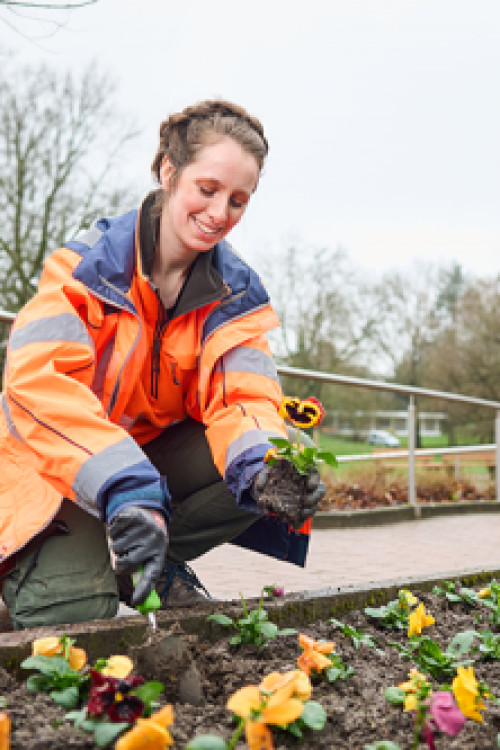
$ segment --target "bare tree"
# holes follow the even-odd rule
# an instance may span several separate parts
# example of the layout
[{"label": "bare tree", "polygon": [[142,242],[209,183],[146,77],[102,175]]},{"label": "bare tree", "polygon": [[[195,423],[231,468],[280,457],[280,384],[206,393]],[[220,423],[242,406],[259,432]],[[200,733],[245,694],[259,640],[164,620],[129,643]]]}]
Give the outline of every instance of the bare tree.
[{"label": "bare tree", "polygon": [[16,34],[35,45],[52,36],[67,25],[71,15],[74,11],[97,3],[99,0],[0,0],[0,22]]},{"label": "bare tree", "polygon": [[98,1],[96,0],[77,0],[66,2],[36,2],[36,0],[31,2],[23,0],[0,0],[0,6],[38,9],[45,10],[60,10],[75,9],[94,4]]},{"label": "bare tree", "polygon": [[44,258],[79,229],[90,224],[97,216],[131,207],[133,199],[131,192],[116,177],[118,157],[122,149],[135,135],[133,128],[117,112],[113,94],[115,85],[107,76],[98,74],[94,67],[89,67],[79,79],[69,73],[61,75],[44,66],[33,68],[16,68],[12,65],[2,66],[0,76],[0,306],[16,312],[34,292]]},{"label": "bare tree", "polygon": [[[426,361],[423,374],[426,384],[433,388],[466,394],[495,401],[500,400],[500,336],[498,332],[498,323],[500,312],[500,276],[489,279],[474,279],[460,286],[459,295],[453,301],[453,315],[446,326],[437,337]],[[457,439],[459,431],[486,441],[492,441],[494,436],[492,412],[458,404],[449,404],[446,409],[449,419],[449,428],[451,439]]]},{"label": "bare tree", "polygon": [[[341,374],[366,376],[373,352],[371,331],[377,315],[368,286],[342,249],[334,250],[297,243],[282,252],[270,254],[262,264],[263,277],[281,322],[280,328],[270,336],[276,358],[281,363],[295,367]],[[314,395],[322,400],[328,410],[367,409],[372,402],[372,393],[354,391],[295,379],[291,382],[284,378],[283,387],[298,396]]]}]

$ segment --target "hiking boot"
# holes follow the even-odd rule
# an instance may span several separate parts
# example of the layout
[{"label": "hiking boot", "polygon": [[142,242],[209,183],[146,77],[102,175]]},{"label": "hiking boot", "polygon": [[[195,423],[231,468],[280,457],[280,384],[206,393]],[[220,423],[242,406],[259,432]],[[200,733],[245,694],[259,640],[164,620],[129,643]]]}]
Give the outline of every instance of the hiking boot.
[{"label": "hiking boot", "polygon": [[167,563],[156,585],[156,590],[162,602],[161,609],[189,606],[216,601],[210,594],[192,569],[185,563],[166,562]]}]

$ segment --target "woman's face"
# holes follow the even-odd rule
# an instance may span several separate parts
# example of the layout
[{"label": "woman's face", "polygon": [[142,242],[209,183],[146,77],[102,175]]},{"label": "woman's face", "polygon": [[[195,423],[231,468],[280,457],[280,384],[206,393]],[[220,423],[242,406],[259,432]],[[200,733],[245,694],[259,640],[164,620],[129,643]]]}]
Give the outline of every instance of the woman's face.
[{"label": "woman's face", "polygon": [[168,195],[162,210],[161,227],[161,241],[162,249],[177,256],[207,251],[228,234],[241,218],[258,181],[259,167],[255,157],[246,151],[232,138],[223,135],[220,140],[204,147],[198,152],[196,160],[184,168],[173,191],[169,195],[169,185],[174,169],[167,157],[164,161],[160,173],[161,185]]}]

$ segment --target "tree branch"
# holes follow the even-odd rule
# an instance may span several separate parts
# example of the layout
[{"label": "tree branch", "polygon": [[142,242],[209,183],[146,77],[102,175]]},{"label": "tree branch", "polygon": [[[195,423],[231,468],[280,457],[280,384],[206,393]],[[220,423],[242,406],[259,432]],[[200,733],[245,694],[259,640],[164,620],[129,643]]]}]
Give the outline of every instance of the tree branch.
[{"label": "tree branch", "polygon": [[65,3],[61,4],[55,3],[46,3],[26,2],[23,0],[0,0],[0,6],[18,7],[22,7],[39,9],[62,10],[79,8],[93,4],[94,4],[99,0],[79,0],[73,3]]}]

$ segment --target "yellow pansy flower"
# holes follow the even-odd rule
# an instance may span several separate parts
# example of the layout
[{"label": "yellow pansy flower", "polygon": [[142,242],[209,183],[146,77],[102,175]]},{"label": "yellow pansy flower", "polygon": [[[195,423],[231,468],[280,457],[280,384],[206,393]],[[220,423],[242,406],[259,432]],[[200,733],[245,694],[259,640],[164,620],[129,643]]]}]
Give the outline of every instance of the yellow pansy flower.
[{"label": "yellow pansy flower", "polygon": [[[50,636],[38,639],[32,642],[32,655],[43,655],[47,657],[60,656],[64,656],[64,648],[61,642],[61,637],[55,636]],[[76,670],[82,669],[87,662],[87,655],[85,650],[71,645],[69,650],[68,661],[71,667]]]},{"label": "yellow pansy flower", "polygon": [[405,711],[417,711],[417,703],[418,703],[416,694],[412,693],[408,693],[405,698],[403,707]]},{"label": "yellow pansy flower", "polygon": [[408,609],[416,604],[417,604],[418,600],[411,591],[405,589],[399,590],[399,605],[400,609]]},{"label": "yellow pansy flower", "polygon": [[120,655],[113,655],[107,659],[106,666],[101,669],[101,674],[107,677],[112,677],[120,679],[126,678],[132,671],[133,667],[133,663],[129,657]]},{"label": "yellow pansy flower", "polygon": [[480,711],[485,710],[486,706],[480,697],[479,686],[474,675],[473,666],[467,667],[457,667],[457,674],[452,683],[452,688],[455,699],[460,709],[465,716],[479,722],[484,720]]},{"label": "yellow pansy flower", "polygon": [[317,426],[322,422],[325,412],[323,406],[316,398],[312,397],[304,400],[294,397],[284,397],[280,403],[279,414],[283,419],[288,419],[294,426],[305,429]]},{"label": "yellow pansy flower", "polygon": [[167,728],[174,722],[174,713],[171,705],[167,705],[147,719],[138,718],[132,729],[127,732],[118,739],[115,745],[115,750],[144,750],[147,748],[153,750],[164,750],[174,744],[173,738]]},{"label": "yellow pansy flower", "polygon": [[409,619],[408,638],[413,634],[420,634],[423,628],[435,624],[435,620],[433,616],[426,613],[424,604],[422,601],[417,608],[409,614]]},{"label": "yellow pansy flower", "polygon": [[264,677],[259,686],[260,691],[264,693],[272,693],[287,684],[291,683],[292,689],[291,694],[303,701],[309,700],[312,690],[312,686],[309,678],[301,669],[295,669],[282,673],[278,672],[274,672]]},{"label": "yellow pansy flower", "polygon": [[251,685],[241,688],[231,695],[226,705],[229,710],[245,720],[245,733],[247,744],[250,750],[273,750],[272,734],[268,725],[286,725],[292,723],[302,715],[304,708],[304,701],[310,697],[311,691],[311,685],[308,677],[298,670],[290,670],[285,673],[274,672],[266,676],[261,682],[259,686]]}]

